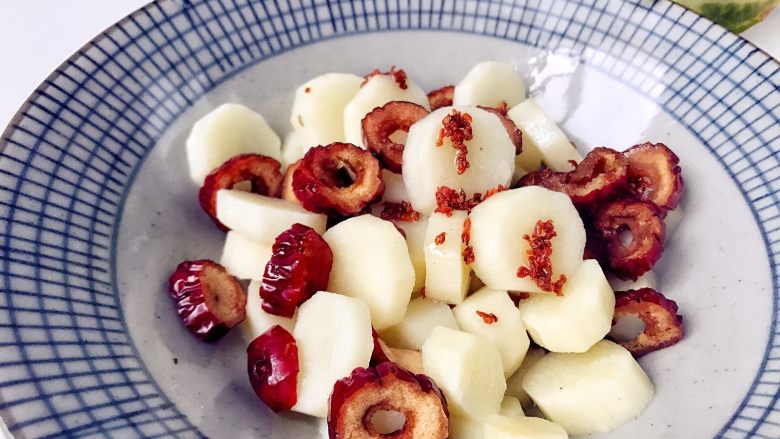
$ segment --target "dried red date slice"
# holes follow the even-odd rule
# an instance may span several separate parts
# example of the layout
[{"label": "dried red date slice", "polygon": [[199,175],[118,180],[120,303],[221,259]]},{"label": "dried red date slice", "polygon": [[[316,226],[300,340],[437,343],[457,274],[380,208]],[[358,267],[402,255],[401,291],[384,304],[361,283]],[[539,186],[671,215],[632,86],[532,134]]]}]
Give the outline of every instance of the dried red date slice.
[{"label": "dried red date slice", "polygon": [[571,172],[556,172],[548,168],[530,173],[521,179],[520,184],[524,186],[536,185],[567,194],[578,207],[591,209],[597,207],[599,203],[609,200],[626,188],[628,180],[628,161],[622,153],[605,147],[599,147],[592,150]]},{"label": "dried red date slice", "polygon": [[286,411],[290,410],[297,401],[297,379],[299,371],[299,361],[297,345],[292,335],[281,326],[275,325],[252,341],[247,348],[247,370],[252,387],[258,397],[275,412]]},{"label": "dried red date slice", "polygon": [[607,262],[609,267],[619,278],[636,280],[640,276],[651,269],[660,258],[662,254],[665,229],[665,225],[659,212],[653,203],[637,200],[623,199],[606,204],[596,215],[594,224],[604,242]]},{"label": "dried red date slice", "polygon": [[283,178],[280,170],[282,165],[273,158],[257,154],[243,154],[232,158],[206,176],[204,183],[199,192],[199,201],[202,208],[212,219],[217,226],[224,231],[229,230],[216,217],[216,200],[217,192],[221,189],[230,189],[240,182],[248,181],[251,185],[251,192],[272,197],[278,197],[281,192]]},{"label": "dried red date slice", "polygon": [[678,314],[678,305],[673,301],[668,299],[654,289],[648,288],[643,288],[638,290],[632,290],[616,293],[616,302],[613,320],[613,327],[621,318],[632,316],[641,320],[644,324],[644,329],[634,339],[622,341],[616,341],[637,357],[675,344],[682,339],[684,332],[683,317]]},{"label": "dried red date slice", "polygon": [[645,143],[640,145],[636,145],[626,150],[625,154],[628,159],[628,175],[629,189],[637,198],[653,202],[663,213],[673,209],[678,205],[684,185],[679,164],[679,157],[664,144]]},{"label": "dried red date slice", "polygon": [[300,159],[294,163],[290,164],[287,168],[284,174],[281,196],[282,199],[300,204],[300,201],[295,194],[293,188],[292,179],[293,181],[293,174],[300,164]]},{"label": "dried red date slice", "polygon": [[332,265],[333,257],[332,251],[326,241],[314,230],[307,226],[296,223],[289,229],[281,233],[276,239],[272,249],[273,253],[265,268],[263,279],[260,289],[260,295],[264,301],[262,307],[266,312],[286,317],[292,317],[296,308],[318,291],[326,289]]},{"label": "dried red date slice", "polygon": [[506,108],[505,106],[501,108],[486,107],[480,106],[479,108],[494,114],[499,118],[515,148],[515,155],[522,153],[522,133],[513,121],[507,117]]},{"label": "dried red date slice", "polygon": [[175,304],[177,313],[185,326],[195,335],[203,341],[215,341],[227,333],[229,329],[244,320],[247,296],[242,285],[219,264],[210,260],[182,261],[169,278],[169,292]]},{"label": "dried red date slice", "polygon": [[366,115],[362,121],[362,130],[364,143],[379,159],[382,165],[387,169],[395,173],[401,173],[401,168],[404,145],[391,140],[391,136],[398,131],[408,132],[411,125],[424,117],[429,113],[424,107],[410,102],[400,101],[391,101],[383,106],[375,109]]},{"label": "dried red date slice", "polygon": [[[356,368],[351,375],[336,382],[330,398],[328,421],[329,438],[334,439],[338,438],[403,439],[446,439],[449,435],[449,414],[446,401],[441,391],[431,379],[422,374],[416,375],[390,362],[385,362],[371,368]],[[373,417],[380,412],[398,412],[404,419],[403,425],[396,431],[378,431]]]},{"label": "dried red date slice", "polygon": [[380,198],[384,191],[384,184],[381,178],[379,162],[370,152],[351,144],[343,143],[333,143],[327,146],[317,146],[308,151],[293,174],[293,192],[307,210],[315,212],[346,216],[359,213],[367,206]]},{"label": "dried red date slice", "polygon": [[454,87],[455,86],[449,85],[429,92],[427,95],[431,110],[433,111],[439,108],[451,106],[453,105]]}]

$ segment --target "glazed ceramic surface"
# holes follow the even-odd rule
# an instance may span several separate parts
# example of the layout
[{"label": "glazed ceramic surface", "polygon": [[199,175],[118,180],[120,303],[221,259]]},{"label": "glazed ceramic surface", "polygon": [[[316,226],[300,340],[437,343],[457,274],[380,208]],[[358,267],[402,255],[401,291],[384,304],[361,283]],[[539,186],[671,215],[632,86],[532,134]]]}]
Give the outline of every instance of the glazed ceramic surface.
[{"label": "glazed ceramic surface", "polygon": [[292,92],[299,83],[322,73],[334,71],[364,74],[375,68],[402,67],[426,90],[457,82],[477,61],[498,60],[513,63],[528,83],[530,92],[583,151],[603,145],[621,149],[648,140],[667,143],[680,155],[686,186],[683,223],[668,242],[659,266],[660,289],[679,304],[686,323],[687,337],[674,347],[641,358],[657,389],[654,401],[638,419],[601,438],[775,438],[780,437],[780,337],[777,329],[780,160],[780,65],[742,39],[669,2],[600,0],[472,1],[295,1],[157,2],[139,10],[92,41],[54,72],[30,98],[3,135],[0,162],[0,289],[0,415],[19,438],[50,436],[298,438],[319,437],[318,423],[297,414],[274,416],[254,396],[245,374],[245,342],[237,330],[215,345],[198,343],[180,324],[164,291],[168,275],[182,258],[219,258],[223,237],[197,206],[197,188],[188,177],[184,143],[193,122],[222,102],[240,102],[262,113],[280,135],[288,132]]}]

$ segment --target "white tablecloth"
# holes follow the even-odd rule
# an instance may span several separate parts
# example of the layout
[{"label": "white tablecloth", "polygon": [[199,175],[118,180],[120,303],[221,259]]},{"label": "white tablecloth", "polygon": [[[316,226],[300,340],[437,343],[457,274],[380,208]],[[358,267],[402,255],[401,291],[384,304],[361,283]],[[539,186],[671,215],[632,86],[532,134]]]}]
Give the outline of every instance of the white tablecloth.
[{"label": "white tablecloth", "polygon": [[[60,64],[73,53],[103,30],[149,1],[147,0],[8,0],[0,4],[0,130],[4,129],[17,110],[37,86]],[[780,8],[777,8],[767,19],[745,32],[743,36],[774,57],[780,59]],[[0,437],[5,436],[4,427],[0,419]]]}]

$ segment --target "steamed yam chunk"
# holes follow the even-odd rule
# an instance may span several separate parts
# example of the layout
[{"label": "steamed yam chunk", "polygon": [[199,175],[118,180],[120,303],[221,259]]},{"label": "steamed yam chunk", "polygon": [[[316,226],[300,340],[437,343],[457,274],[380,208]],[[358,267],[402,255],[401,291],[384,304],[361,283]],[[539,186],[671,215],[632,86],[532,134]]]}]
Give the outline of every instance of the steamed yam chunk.
[{"label": "steamed yam chunk", "polygon": [[225,267],[228,272],[239,279],[243,279],[262,280],[265,267],[272,254],[272,242],[268,242],[256,241],[241,234],[235,231],[229,231],[226,235],[222,255],[220,259],[220,264]]},{"label": "steamed yam chunk", "polygon": [[493,345],[472,334],[437,326],[422,346],[423,363],[426,374],[437,383],[445,395],[451,414],[476,420],[481,420],[498,412],[506,387],[500,355]]},{"label": "steamed yam chunk", "polygon": [[198,186],[202,185],[206,176],[212,171],[234,156],[246,153],[256,153],[271,157],[277,160],[281,159],[281,140],[261,115],[240,104],[227,103],[221,105],[200,119],[194,124],[186,143],[187,156],[191,178]]},{"label": "steamed yam chunk", "polygon": [[328,290],[363,300],[371,311],[372,322],[375,329],[380,330],[399,323],[403,319],[415,282],[415,273],[404,238],[391,222],[367,214],[348,219],[327,230],[323,236],[333,252],[333,261]]},{"label": "steamed yam chunk", "polygon": [[423,217],[420,220],[412,222],[400,221],[395,222],[396,226],[404,232],[410,259],[414,268],[415,274],[415,283],[413,289],[415,292],[419,291],[425,286],[426,272],[425,263],[424,244],[425,234],[427,229],[428,219]]},{"label": "steamed yam chunk", "polygon": [[262,299],[259,293],[261,281],[253,280],[249,285],[247,289],[247,295],[246,316],[244,321],[240,323],[241,330],[245,340],[249,343],[272,327],[276,325],[282,326],[288,332],[292,333],[295,321],[295,315],[291,318],[284,317],[268,313],[262,309]]},{"label": "steamed yam chunk", "polygon": [[518,277],[518,270],[521,266],[530,267],[528,252],[531,244],[523,236],[533,237],[539,222],[551,221],[555,235],[550,241],[552,252],[550,259],[553,283],[561,279],[562,275],[569,279],[573,276],[581,263],[586,239],[584,226],[579,214],[568,196],[539,187],[530,186],[497,193],[477,206],[471,212],[471,242],[475,258],[472,268],[480,279],[489,287],[499,290],[554,294],[543,289],[532,276]]},{"label": "steamed yam chunk", "polygon": [[303,155],[311,147],[319,145],[327,145],[334,142],[341,142],[345,141],[344,128],[344,109],[359,91],[363,78],[352,74],[334,73],[326,73],[303,84],[296,90],[290,121],[295,130],[300,132],[304,141]]},{"label": "steamed yam chunk", "polygon": [[452,329],[459,329],[449,305],[426,298],[418,298],[410,302],[402,321],[393,326],[381,331],[381,338],[394,347],[415,350],[420,350],[422,346],[435,327],[440,326]]},{"label": "steamed yam chunk", "polygon": [[510,396],[505,396],[502,401],[501,406],[499,411],[499,415],[511,418],[521,417],[525,416],[522,406],[520,402],[516,397]]},{"label": "steamed yam chunk", "polygon": [[427,228],[424,241],[424,253],[426,273],[425,284],[425,293],[428,298],[451,304],[458,304],[462,302],[468,291],[470,279],[470,267],[464,262],[463,253],[465,247],[462,241],[462,235],[467,214],[463,211],[455,211],[449,216],[439,213],[432,214],[428,220]]},{"label": "steamed yam chunk", "polygon": [[381,177],[384,183],[385,187],[382,197],[381,202],[400,203],[406,201],[408,202],[409,198],[402,175],[383,169],[381,172]]},{"label": "steamed yam chunk", "polygon": [[[501,185],[508,187],[514,171],[515,148],[500,120],[493,114],[476,107],[460,106],[440,108],[414,124],[409,131],[403,154],[402,174],[410,201],[415,210],[425,215],[430,215],[436,207],[436,192],[439,187],[445,186],[456,191],[463,189],[468,197],[472,197],[476,192],[482,194]],[[467,151],[466,157],[469,167],[460,175],[456,159],[456,150],[450,137],[443,137],[441,146],[436,145],[443,127],[443,122],[454,110],[471,116],[470,126],[472,138],[464,141]]]},{"label": "steamed yam chunk", "polygon": [[484,439],[483,430],[483,426],[481,421],[477,421],[450,413],[450,439]]},{"label": "steamed yam chunk", "polygon": [[392,101],[406,101],[420,105],[427,109],[430,108],[426,94],[414,81],[407,77],[405,82],[406,88],[402,88],[393,75],[381,74],[372,76],[360,87],[358,92],[349,102],[344,109],[344,131],[346,142],[363,147],[362,121],[366,114],[378,107]]},{"label": "steamed yam chunk", "polygon": [[538,169],[540,165],[535,159],[539,158],[550,168],[556,171],[564,172],[572,170],[571,161],[579,163],[583,158],[560,128],[556,124],[534,100],[530,98],[511,108],[507,115],[523,133],[523,151],[520,156],[527,155],[527,158],[521,159],[528,172]]},{"label": "steamed yam chunk", "polygon": [[579,435],[611,431],[638,416],[650,402],[654,393],[654,387],[648,376],[629,352],[618,344],[603,339],[584,353],[550,353],[537,362],[526,375],[522,386],[549,420],[564,427],[570,435]]},{"label": "steamed yam chunk", "polygon": [[216,205],[217,219],[228,228],[256,241],[273,243],[280,233],[290,228],[293,224],[298,223],[308,226],[320,233],[325,231],[327,219],[325,215],[313,213],[306,210],[299,204],[284,200],[243,191],[230,189],[222,189],[217,192],[217,201]]},{"label": "steamed yam chunk", "polygon": [[542,294],[531,294],[529,298],[520,302],[519,307],[523,322],[532,338],[537,344],[553,352],[584,352],[610,332],[615,304],[614,293],[597,261],[593,260],[585,260],[564,286],[562,296],[548,293]]},{"label": "steamed yam chunk", "polygon": [[546,354],[545,350],[540,348],[531,347],[528,350],[519,368],[507,380],[507,386],[506,395],[507,395],[517,398],[520,402],[522,407],[528,408],[532,406],[533,402],[525,391],[522,386],[522,382],[526,374],[531,367]]},{"label": "steamed yam chunk", "polygon": [[298,392],[297,403],[292,407],[294,411],[318,417],[326,417],[328,410],[328,398],[336,381],[347,376],[357,367],[367,367],[373,350],[373,341],[369,310],[363,301],[337,294],[320,291],[302,304],[299,308],[293,334],[297,344],[299,359]]},{"label": "steamed yam chunk", "polygon": [[520,365],[530,344],[526,329],[521,320],[520,313],[506,291],[493,290],[485,287],[468,297],[453,309],[453,313],[459,326],[462,330],[481,337],[486,341],[494,345],[500,353],[505,376],[510,376]]},{"label": "steamed yam chunk", "polygon": [[493,415],[483,422],[483,433],[485,438],[498,439],[568,439],[568,435],[565,429],[554,423],[544,419],[532,417],[511,417],[499,415]]},{"label": "steamed yam chunk", "polygon": [[492,61],[476,64],[470,71],[455,87],[453,98],[453,105],[483,106],[496,108],[505,105],[511,108],[526,98],[526,87],[521,77],[512,64]]},{"label": "steamed yam chunk", "polygon": [[281,163],[283,168],[285,168],[301,159],[304,155],[309,146],[305,138],[305,134],[299,130],[295,130],[288,133],[284,138],[281,155],[282,157]]}]

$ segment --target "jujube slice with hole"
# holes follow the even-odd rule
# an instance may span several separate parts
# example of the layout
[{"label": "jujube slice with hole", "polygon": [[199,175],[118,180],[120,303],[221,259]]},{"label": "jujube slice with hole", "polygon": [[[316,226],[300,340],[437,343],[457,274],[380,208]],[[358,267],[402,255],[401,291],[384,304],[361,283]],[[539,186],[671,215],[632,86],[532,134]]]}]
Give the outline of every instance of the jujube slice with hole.
[{"label": "jujube slice with hole", "polygon": [[[595,216],[595,227],[604,243],[606,257],[609,268],[619,277],[625,279],[635,279],[651,269],[660,258],[663,252],[665,226],[659,211],[652,202],[628,199],[623,199],[606,204]],[[624,243],[622,233],[630,233],[631,237],[630,242]]]},{"label": "jujube slice with hole", "polygon": [[404,145],[393,141],[390,136],[398,131],[408,132],[410,126],[430,113],[424,107],[410,102],[400,101],[391,101],[381,107],[376,108],[365,116],[362,121],[363,140],[368,149],[376,155],[384,168],[396,173],[401,173]]},{"label": "jujube slice with hole", "polygon": [[539,186],[569,195],[575,205],[581,208],[595,208],[602,202],[612,199],[627,187],[628,177],[628,159],[620,152],[604,147],[598,147],[593,150],[570,172],[557,172],[549,168],[533,172],[522,178],[520,182],[521,186]]},{"label": "jujube slice with hole", "polygon": [[644,330],[633,339],[625,341],[616,341],[637,357],[675,344],[681,340],[684,334],[683,317],[678,314],[678,305],[655,290],[650,288],[642,288],[637,290],[630,290],[622,292],[616,292],[616,299],[613,325],[626,316],[633,316],[641,320],[644,324]]},{"label": "jujube slice with hole", "polygon": [[[383,438],[400,439],[446,439],[449,434],[449,414],[445,397],[433,381],[425,375],[416,375],[390,362],[385,362],[371,368],[356,368],[351,375],[336,382],[331,395],[328,416],[329,438],[334,439],[379,439]],[[384,434],[377,431],[372,422],[372,417],[379,411],[399,412],[406,419],[400,430]]]},{"label": "jujube slice with hole", "polygon": [[682,179],[678,156],[665,145],[661,143],[656,144],[646,143],[637,145],[626,150],[625,155],[628,159],[628,182],[631,193],[639,199],[652,202],[664,213],[675,208],[678,204],[681,196],[684,184]]},{"label": "jujube slice with hole", "polygon": [[204,341],[215,341],[227,333],[229,329],[244,320],[247,297],[242,285],[219,264],[210,260],[182,261],[169,278],[169,292],[175,304],[177,313],[185,326],[196,336]]},{"label": "jujube slice with hole", "polygon": [[217,192],[221,189],[231,189],[237,184],[244,181],[249,181],[251,185],[251,192],[272,197],[277,197],[281,194],[283,177],[280,170],[282,165],[273,158],[257,154],[243,154],[232,158],[206,176],[204,183],[199,192],[199,201],[202,208],[211,218],[218,227],[224,231],[229,230],[217,219],[216,204]]},{"label": "jujube slice with hole", "polygon": [[293,174],[293,191],[306,209],[313,212],[347,216],[359,213],[367,206],[380,198],[384,190],[384,184],[381,178],[379,162],[370,152],[351,144],[343,143],[333,143],[329,145],[313,147],[306,154]]}]

